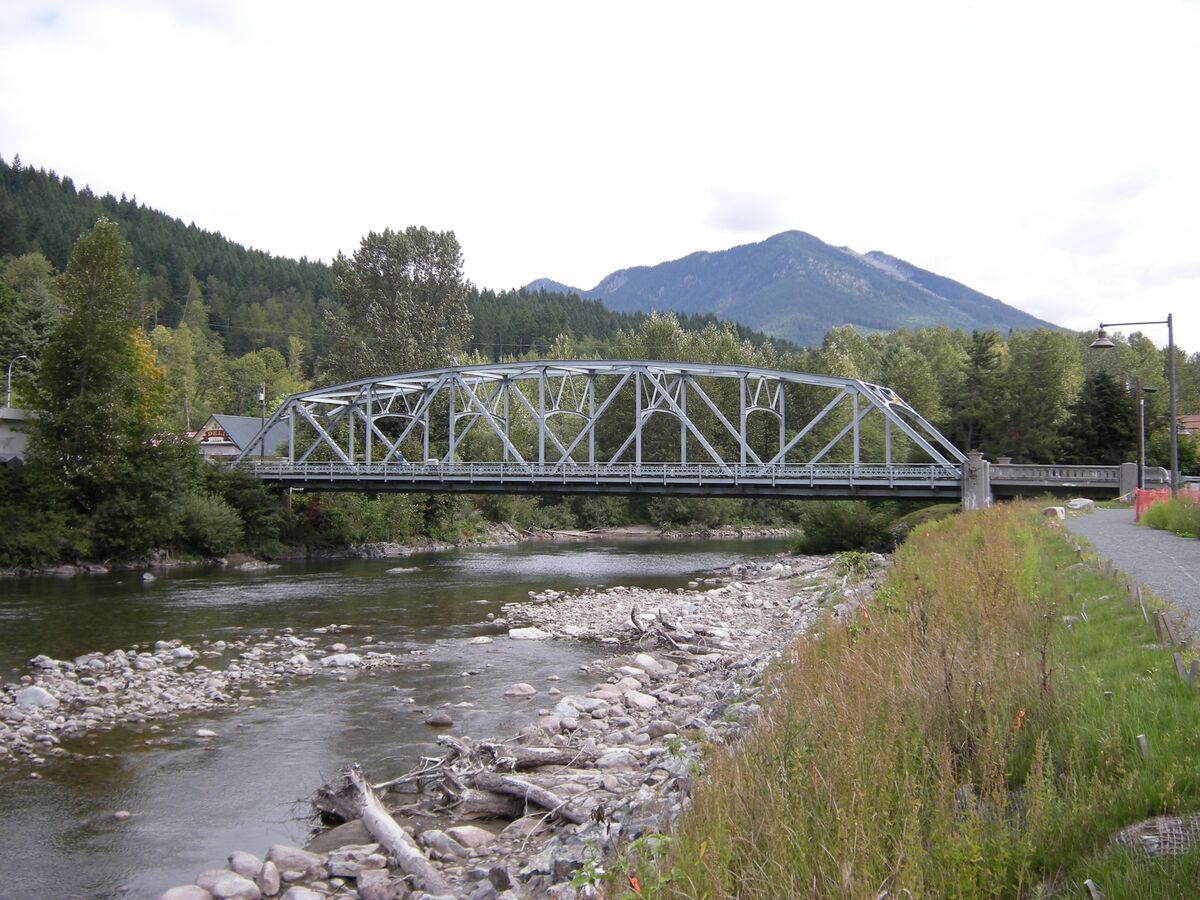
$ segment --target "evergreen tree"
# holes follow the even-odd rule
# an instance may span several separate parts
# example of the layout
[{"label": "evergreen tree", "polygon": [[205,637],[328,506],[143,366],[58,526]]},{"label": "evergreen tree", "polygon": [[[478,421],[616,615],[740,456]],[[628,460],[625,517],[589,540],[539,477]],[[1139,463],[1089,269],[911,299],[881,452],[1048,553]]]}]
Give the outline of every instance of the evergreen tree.
[{"label": "evergreen tree", "polygon": [[991,330],[985,332],[973,331],[967,351],[967,362],[960,390],[948,403],[950,437],[963,450],[993,451],[1005,403],[1005,389],[1001,338],[998,332]]},{"label": "evergreen tree", "polygon": [[1137,415],[1134,400],[1126,394],[1123,385],[1106,372],[1097,372],[1088,378],[1072,408],[1063,443],[1063,462],[1072,464],[1113,465],[1135,460],[1137,451]]},{"label": "evergreen tree", "polygon": [[128,463],[136,449],[152,435],[159,409],[161,375],[154,366],[147,341],[139,338],[134,319],[140,294],[138,277],[131,264],[131,250],[114,223],[103,218],[75,244],[64,273],[54,281],[54,292],[63,314],[50,336],[39,367],[37,389],[41,412],[34,433],[33,451],[61,478],[78,510],[90,511],[113,486],[131,475]]}]

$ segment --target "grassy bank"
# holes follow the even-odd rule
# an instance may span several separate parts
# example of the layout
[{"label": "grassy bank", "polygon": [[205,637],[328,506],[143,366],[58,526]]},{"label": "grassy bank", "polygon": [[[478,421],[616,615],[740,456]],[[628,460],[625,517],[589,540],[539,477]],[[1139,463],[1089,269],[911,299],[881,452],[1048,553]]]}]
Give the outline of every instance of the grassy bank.
[{"label": "grassy bank", "polygon": [[[941,522],[918,531],[898,552],[895,567],[871,606],[848,625],[830,625],[821,639],[801,642],[775,674],[775,692],[755,730],[734,749],[717,751],[665,856],[639,866],[639,884],[647,895],[702,897],[869,897],[1085,896],[1084,879],[1092,879],[1108,898],[1194,896],[1200,891],[1200,852],[1157,862],[1106,846],[1119,828],[1165,813],[1200,810],[1200,698],[1175,675],[1169,651],[1153,645],[1154,634],[1139,612],[1127,610],[1125,589],[1090,563],[1080,564],[1061,532],[1039,523],[1030,507],[1008,506]],[[1149,754],[1143,759],[1136,736],[1147,736]]]}]

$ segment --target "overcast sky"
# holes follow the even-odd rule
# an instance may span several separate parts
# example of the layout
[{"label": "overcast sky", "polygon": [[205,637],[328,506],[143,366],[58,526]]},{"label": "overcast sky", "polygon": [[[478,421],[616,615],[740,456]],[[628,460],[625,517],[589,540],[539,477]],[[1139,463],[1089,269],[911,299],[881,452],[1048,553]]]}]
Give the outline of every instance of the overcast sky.
[{"label": "overcast sky", "polygon": [[[891,253],[1067,327],[1175,315],[1177,343],[1200,351],[1200,3],[1166,0],[1059,2],[648,2],[223,2],[219,0],[52,2],[5,1],[0,7],[0,155],[66,174],[98,191],[135,195],[142,202],[270,253],[328,260],[372,230],[418,224],[457,232],[469,277],[481,287],[512,288],[544,275],[586,289],[615,269],[756,241],[786,229],[803,229],[832,244]],[[1164,344],[1165,327],[1145,332]]]}]

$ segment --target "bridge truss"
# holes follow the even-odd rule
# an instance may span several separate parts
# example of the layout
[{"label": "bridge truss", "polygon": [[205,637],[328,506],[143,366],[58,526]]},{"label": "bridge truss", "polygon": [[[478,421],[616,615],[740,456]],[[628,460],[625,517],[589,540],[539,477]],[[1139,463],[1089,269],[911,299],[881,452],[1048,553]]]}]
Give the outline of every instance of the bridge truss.
[{"label": "bridge truss", "polygon": [[[258,477],[281,484],[341,490],[455,490],[471,492],[587,492],[807,496],[958,496],[963,454],[890,388],[859,380],[734,365],[671,362],[582,360],[521,362],[462,366],[366,379],[294,395],[279,406],[239,461],[252,464]],[[279,422],[287,425],[287,446],[263,447],[266,434]]]}]

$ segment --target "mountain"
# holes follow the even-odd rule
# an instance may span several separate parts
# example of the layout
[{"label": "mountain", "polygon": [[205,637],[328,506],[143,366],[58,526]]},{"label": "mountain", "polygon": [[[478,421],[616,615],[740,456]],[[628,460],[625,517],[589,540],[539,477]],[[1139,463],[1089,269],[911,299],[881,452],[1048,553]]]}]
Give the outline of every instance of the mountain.
[{"label": "mountain", "polygon": [[577,293],[584,298],[601,298],[609,309],[624,312],[653,310],[683,314],[708,313],[802,345],[818,345],[829,328],[850,324],[864,331],[888,331],[903,327],[915,328],[942,324],[965,330],[1058,328],[957,282],[878,251],[863,254],[828,244],[802,231],[787,231],[760,242],[715,252],[695,252],[679,260],[615,271],[590,290],[581,290],[543,278],[529,284],[528,289]]}]

